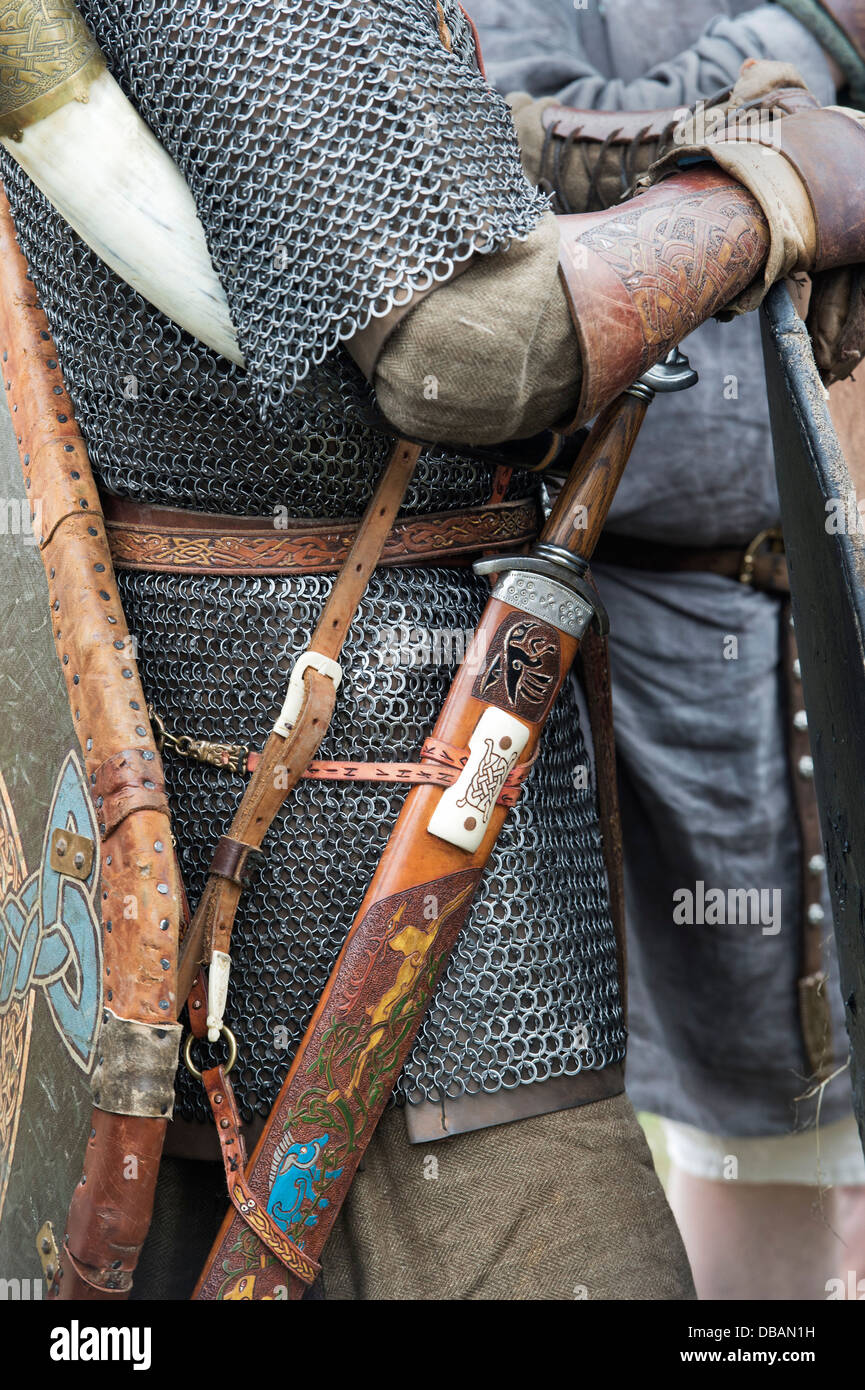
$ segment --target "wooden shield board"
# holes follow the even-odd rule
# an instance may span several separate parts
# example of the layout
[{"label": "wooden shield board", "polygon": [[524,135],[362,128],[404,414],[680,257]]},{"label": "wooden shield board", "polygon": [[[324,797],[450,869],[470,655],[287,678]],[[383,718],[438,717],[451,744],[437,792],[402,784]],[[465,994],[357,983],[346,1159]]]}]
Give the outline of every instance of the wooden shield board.
[{"label": "wooden shield board", "polygon": [[[0,406],[0,1298],[39,1298],[47,1291],[35,1239],[44,1222],[51,1221],[58,1243],[62,1243],[70,1195],[80,1176],[92,1105],[87,1078],[93,1066],[102,990],[101,930],[98,907],[99,842],[64,683],[52,638],[47,582],[33,533],[11,414]],[[94,841],[93,865],[85,879],[50,868],[50,842],[54,829],[74,831]]]},{"label": "wooden shield board", "polygon": [[783,284],[769,294],[763,312],[765,362],[783,528],[790,572],[793,609],[836,936],[847,1027],[851,1043],[851,1067],[855,1112],[865,1144],[865,535],[857,511],[854,479],[833,425],[828,398],[817,372],[806,330]]}]

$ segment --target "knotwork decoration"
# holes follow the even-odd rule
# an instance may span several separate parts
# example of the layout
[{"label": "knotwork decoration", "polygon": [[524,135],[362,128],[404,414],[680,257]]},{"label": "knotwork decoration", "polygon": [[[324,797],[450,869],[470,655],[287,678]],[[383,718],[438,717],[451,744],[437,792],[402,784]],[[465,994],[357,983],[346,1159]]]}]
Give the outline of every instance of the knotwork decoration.
[{"label": "knotwork decoration", "polygon": [[92,1066],[100,1016],[102,971],[101,934],[97,904],[99,865],[98,854],[85,881],[60,873],[49,865],[51,833],[59,827],[99,842],[88,790],[76,755],[70,751],[58,775],[47,822],[40,865],[27,877],[22,855],[10,876],[8,869],[10,849],[13,845],[11,809],[3,787],[5,832],[3,897],[0,901],[0,1026],[5,1030],[5,1021],[39,989],[71,1059],[87,1074]]}]

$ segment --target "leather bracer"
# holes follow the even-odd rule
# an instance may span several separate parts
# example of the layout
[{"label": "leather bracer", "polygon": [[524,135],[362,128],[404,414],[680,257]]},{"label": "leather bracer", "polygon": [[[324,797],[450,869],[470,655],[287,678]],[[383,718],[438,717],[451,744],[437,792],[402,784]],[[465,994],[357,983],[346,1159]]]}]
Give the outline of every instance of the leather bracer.
[{"label": "leather bracer", "polygon": [[717,312],[759,274],[769,247],[769,228],[758,202],[746,189],[720,170],[709,167],[674,175],[618,209],[559,218],[561,242],[560,271],[579,342],[582,361],[582,386],[576,414],[564,427],[567,431],[582,425],[704,321]]}]

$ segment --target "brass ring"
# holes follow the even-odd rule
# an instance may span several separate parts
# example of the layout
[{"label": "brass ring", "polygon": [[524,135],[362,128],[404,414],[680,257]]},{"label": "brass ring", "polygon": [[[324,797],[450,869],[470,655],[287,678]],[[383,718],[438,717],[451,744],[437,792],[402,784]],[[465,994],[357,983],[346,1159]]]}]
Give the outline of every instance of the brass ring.
[{"label": "brass ring", "polygon": [[[228,1041],[228,1059],[224,1069],[225,1076],[229,1075],[236,1063],[237,1057],[237,1043],[235,1035],[224,1023],[220,1029],[220,1034]],[[202,1080],[202,1072],[195,1067],[191,1059],[191,1046],[196,1039],[194,1034],[190,1032],[185,1043],[183,1053],[183,1060],[190,1074],[197,1080]]]}]

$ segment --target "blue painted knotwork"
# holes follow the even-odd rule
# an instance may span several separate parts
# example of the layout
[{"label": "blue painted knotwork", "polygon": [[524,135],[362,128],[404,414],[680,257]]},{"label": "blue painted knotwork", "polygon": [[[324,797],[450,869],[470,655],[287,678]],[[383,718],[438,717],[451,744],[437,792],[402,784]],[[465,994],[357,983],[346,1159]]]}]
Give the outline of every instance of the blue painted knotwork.
[{"label": "blue painted knotwork", "polygon": [[66,829],[99,842],[97,827],[84,776],[75,753],[69,752],[58,775],[46,825],[40,865],[17,889],[8,887],[0,903],[0,1019],[16,1000],[24,1000],[32,989],[41,991],[59,1034],[74,1062],[86,1072],[91,1070],[99,1025],[102,999],[101,931],[98,908],[99,853],[86,880],[79,880],[50,868],[50,842],[54,829]]}]

